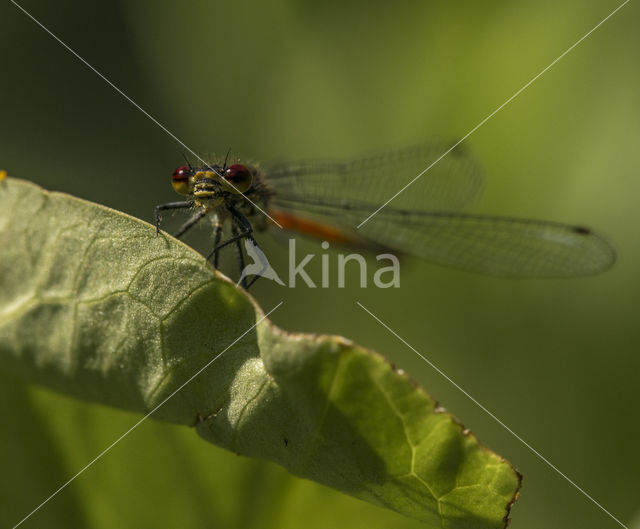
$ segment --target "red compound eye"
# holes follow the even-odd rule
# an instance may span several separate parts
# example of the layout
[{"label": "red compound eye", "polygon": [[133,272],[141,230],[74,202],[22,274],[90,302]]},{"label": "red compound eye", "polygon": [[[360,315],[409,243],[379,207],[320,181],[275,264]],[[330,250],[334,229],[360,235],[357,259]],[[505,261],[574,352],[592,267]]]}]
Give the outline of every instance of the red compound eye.
[{"label": "red compound eye", "polygon": [[173,173],[172,178],[174,182],[183,182],[188,180],[190,175],[190,167],[186,166],[179,166]]},{"label": "red compound eye", "polygon": [[252,175],[250,170],[245,166],[241,164],[233,164],[226,169],[223,176],[233,187],[233,193],[244,193],[251,187],[252,181]]},{"label": "red compound eye", "polygon": [[225,179],[229,181],[234,184],[237,182],[241,182],[251,179],[251,174],[248,168],[241,164],[233,164],[227,168],[224,174]]}]

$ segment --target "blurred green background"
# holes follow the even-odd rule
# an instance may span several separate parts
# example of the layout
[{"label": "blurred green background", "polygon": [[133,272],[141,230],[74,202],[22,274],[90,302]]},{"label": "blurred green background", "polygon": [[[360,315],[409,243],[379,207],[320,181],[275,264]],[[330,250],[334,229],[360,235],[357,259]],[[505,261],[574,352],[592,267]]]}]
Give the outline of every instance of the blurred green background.
[{"label": "blurred green background", "polygon": [[[465,142],[488,173],[485,195],[474,211],[547,219],[587,225],[608,236],[620,255],[614,268],[600,277],[570,280],[503,280],[443,269],[419,261],[404,264],[401,289],[285,289],[263,280],[251,291],[265,311],[284,299],[272,320],[286,330],[341,334],[379,351],[410,374],[491,448],[508,459],[524,474],[524,487],[512,513],[512,528],[552,527],[613,528],[618,525],[357,306],[360,301],[625,523],[640,509],[638,440],[640,250],[639,246],[640,146],[640,5],[629,3]],[[435,138],[456,139],[465,134],[620,4],[614,1],[350,2],[298,0],[218,2],[51,2],[24,0],[21,5],[198,153],[234,153],[256,160],[348,157]],[[154,205],[177,199],[169,183],[172,170],[182,163],[183,148],[7,1],[0,4],[0,164],[9,174],[114,207],[151,222]],[[268,463],[241,458],[203,442],[191,430],[149,420],[32,517],[23,527],[50,527],[383,528],[416,528],[416,522],[299,479]],[[1,462],[0,523],[12,526],[134,423],[139,416],[71,400],[4,374],[0,377]],[[275,269],[286,269],[286,247],[264,236],[260,240]],[[318,243],[300,242],[300,252],[319,252]]]}]

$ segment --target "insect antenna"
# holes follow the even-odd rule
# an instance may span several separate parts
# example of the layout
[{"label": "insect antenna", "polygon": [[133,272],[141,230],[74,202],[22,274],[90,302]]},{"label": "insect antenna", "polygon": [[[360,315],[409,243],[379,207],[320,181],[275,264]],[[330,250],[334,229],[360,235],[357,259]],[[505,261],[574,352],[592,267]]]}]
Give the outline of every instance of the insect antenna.
[{"label": "insect antenna", "polygon": [[224,172],[227,168],[227,163],[229,155],[231,151],[231,146],[228,150],[224,160],[223,169]]},{"label": "insect antenna", "polygon": [[192,169],[191,163],[190,162],[186,155],[185,154],[183,150],[181,153],[186,163],[190,170]]}]

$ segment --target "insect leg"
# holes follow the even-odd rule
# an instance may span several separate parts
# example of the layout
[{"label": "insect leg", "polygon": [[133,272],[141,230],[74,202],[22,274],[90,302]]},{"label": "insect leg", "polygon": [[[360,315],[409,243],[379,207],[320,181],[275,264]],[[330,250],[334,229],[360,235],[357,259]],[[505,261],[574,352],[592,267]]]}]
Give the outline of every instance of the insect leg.
[{"label": "insect leg", "polygon": [[[246,286],[243,285],[245,289],[246,290],[247,290],[261,277],[263,277],[260,275],[254,275],[254,276],[246,285]],[[246,283],[246,278],[244,280]]]},{"label": "insect leg", "polygon": [[214,254],[224,247],[234,242],[247,237],[255,243],[254,239],[251,235],[253,232],[253,228],[247,219],[234,208],[228,207],[229,211],[233,217],[244,230],[238,233],[237,233],[222,243],[216,245],[212,251],[208,256],[207,259],[211,259]]},{"label": "insect leg", "polygon": [[189,230],[198,223],[201,219],[205,217],[207,213],[204,209],[191,218],[184,224],[174,236],[174,237],[179,239],[181,237]]},{"label": "insect leg", "polygon": [[163,210],[174,209],[184,209],[192,207],[195,203],[192,201],[183,201],[179,202],[173,202],[155,206],[155,213],[156,229],[157,233],[159,233],[161,218],[160,212]]},{"label": "insect leg", "polygon": [[[239,238],[235,240],[235,244],[237,252],[237,256],[239,269],[241,275],[245,266],[244,257],[241,244],[241,240]],[[246,291],[247,287],[246,277],[242,277],[241,284]],[[232,225],[232,235],[238,235],[238,230],[235,225]]]},{"label": "insect leg", "polygon": [[[259,247],[256,241],[252,235],[253,230],[251,225],[247,218],[234,208],[230,208],[231,213],[233,217],[238,223],[241,226],[245,228],[246,238],[248,238],[255,247],[259,249]],[[247,284],[245,276],[243,279],[243,286],[247,291],[251,285],[261,277],[261,275],[257,273]],[[244,270],[244,262],[242,262],[241,271]],[[239,240],[237,243],[239,247]]]},{"label": "insect leg", "polygon": [[[232,228],[232,237],[220,244],[216,238],[215,247],[207,259],[211,259],[212,256],[217,255],[220,249],[230,244],[235,242],[238,250],[240,268],[241,274],[244,269],[244,257],[240,243],[242,239],[247,238],[251,241],[253,245],[259,248],[257,243],[252,235],[253,229],[247,218],[234,208],[231,206],[227,208],[233,217]],[[241,285],[247,290],[260,276],[255,276],[252,280],[247,283],[244,277]],[[242,229],[242,231],[238,231],[238,227]]]},{"label": "insect leg", "polygon": [[215,249],[219,245],[222,234],[223,229],[222,224],[218,222],[215,227],[214,249],[213,253],[214,261],[213,265],[218,270],[219,257],[220,253]]}]

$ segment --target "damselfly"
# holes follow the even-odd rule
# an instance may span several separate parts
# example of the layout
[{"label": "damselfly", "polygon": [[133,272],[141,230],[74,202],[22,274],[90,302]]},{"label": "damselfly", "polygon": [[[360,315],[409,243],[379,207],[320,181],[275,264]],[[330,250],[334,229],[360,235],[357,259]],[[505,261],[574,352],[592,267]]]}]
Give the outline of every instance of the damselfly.
[{"label": "damselfly", "polygon": [[[459,146],[454,149],[384,207],[375,212],[404,185],[439,158],[448,148],[447,144],[431,143],[349,161],[312,161],[264,166],[243,163],[179,166],[172,175],[173,188],[189,199],[156,206],[156,224],[159,231],[161,210],[185,208],[195,212],[175,236],[179,238],[206,216],[214,220],[214,245],[208,257],[217,269],[221,249],[234,242],[237,246],[240,268],[244,268],[241,240],[247,238],[256,246],[255,232],[276,228],[276,224],[285,229],[330,242],[366,249],[386,248],[397,252],[416,256],[437,264],[495,276],[530,278],[575,277],[596,274],[609,268],[615,260],[615,252],[606,240],[588,228],[549,221],[497,216],[465,214],[458,211],[477,197],[482,188],[482,173],[474,159]],[[230,225],[229,237],[222,241],[223,228]]]}]

